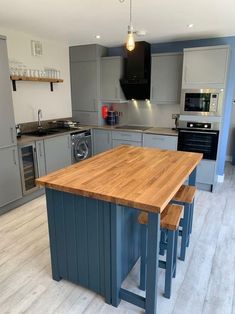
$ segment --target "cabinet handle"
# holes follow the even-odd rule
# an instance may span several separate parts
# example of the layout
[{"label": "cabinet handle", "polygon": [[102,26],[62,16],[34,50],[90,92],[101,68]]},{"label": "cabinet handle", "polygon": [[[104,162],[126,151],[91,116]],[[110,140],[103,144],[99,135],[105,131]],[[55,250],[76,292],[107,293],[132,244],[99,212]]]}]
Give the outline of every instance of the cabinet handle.
[{"label": "cabinet handle", "polygon": [[11,136],[11,140],[13,144],[15,143],[14,136],[13,127],[11,127],[10,130]]},{"label": "cabinet handle", "polygon": [[16,158],[16,152],[14,148],[13,151],[13,162],[16,166],[17,165]]}]

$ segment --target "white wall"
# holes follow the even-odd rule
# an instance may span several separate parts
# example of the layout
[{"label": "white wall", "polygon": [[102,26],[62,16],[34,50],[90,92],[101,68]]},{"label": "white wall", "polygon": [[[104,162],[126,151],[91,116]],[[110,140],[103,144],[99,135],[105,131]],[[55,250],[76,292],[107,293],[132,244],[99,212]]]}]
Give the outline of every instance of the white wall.
[{"label": "white wall", "polygon": [[[69,50],[67,45],[63,43],[60,43],[39,38],[33,35],[0,28],[0,34],[7,36],[8,55],[10,60],[13,60],[22,62],[30,69],[43,69],[46,67],[55,68],[61,71],[61,78],[64,79],[64,83],[54,84],[54,92],[51,92],[49,83],[29,82],[17,82],[17,92],[12,92],[13,98],[13,103],[16,123],[23,123],[37,120],[37,112],[38,108],[41,108],[43,113],[43,120],[57,118],[70,117],[72,116],[71,103],[70,80],[69,63]],[[31,55],[31,40],[38,40],[42,41],[43,49],[43,56],[37,57]]]}]

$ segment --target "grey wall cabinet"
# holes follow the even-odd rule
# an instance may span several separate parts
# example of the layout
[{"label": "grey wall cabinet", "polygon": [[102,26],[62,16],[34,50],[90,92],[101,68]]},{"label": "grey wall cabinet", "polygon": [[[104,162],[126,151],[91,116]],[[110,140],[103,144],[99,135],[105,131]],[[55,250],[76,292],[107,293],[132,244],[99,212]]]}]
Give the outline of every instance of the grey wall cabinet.
[{"label": "grey wall cabinet", "polygon": [[123,101],[125,98],[121,88],[119,80],[122,78],[123,74],[123,58],[119,57],[103,57],[101,60],[101,98],[102,100],[111,101]]},{"label": "grey wall cabinet", "polygon": [[19,166],[19,162],[17,146],[11,146],[13,147],[1,148],[0,149],[0,203],[0,207],[12,202],[22,197],[22,191],[20,173]]},{"label": "grey wall cabinet", "polygon": [[38,141],[36,141],[36,154],[37,158],[38,174],[39,177],[46,175],[46,171],[45,156],[44,145],[44,141],[42,140]]},{"label": "grey wall cabinet", "polygon": [[182,77],[183,55],[182,53],[165,53],[163,54],[156,54],[152,55],[151,78],[151,102],[157,104],[180,104],[180,100]]},{"label": "grey wall cabinet", "polygon": [[112,148],[112,132],[108,130],[97,129],[93,129],[93,154],[95,155],[99,153],[103,152]]},{"label": "grey wall cabinet", "polygon": [[46,170],[47,174],[54,171],[65,167],[70,165],[71,163],[71,141],[70,134],[68,135],[63,135],[47,139],[44,140],[45,158],[46,166]]},{"label": "grey wall cabinet", "polygon": [[225,88],[226,84],[228,64],[229,64],[230,48],[227,46],[214,46],[212,47],[192,48],[188,49],[184,49],[183,73],[182,84],[182,88]]},{"label": "grey wall cabinet", "polygon": [[161,149],[173,150],[177,150],[177,146],[178,138],[177,136],[157,135],[153,134],[144,134],[143,137],[143,146],[148,147],[153,147]]},{"label": "grey wall cabinet", "polygon": [[6,44],[6,40],[0,38],[0,96],[0,147],[5,147],[13,145],[16,145],[16,138],[15,123],[13,109],[12,96],[10,82],[10,78],[8,62],[7,48]]}]

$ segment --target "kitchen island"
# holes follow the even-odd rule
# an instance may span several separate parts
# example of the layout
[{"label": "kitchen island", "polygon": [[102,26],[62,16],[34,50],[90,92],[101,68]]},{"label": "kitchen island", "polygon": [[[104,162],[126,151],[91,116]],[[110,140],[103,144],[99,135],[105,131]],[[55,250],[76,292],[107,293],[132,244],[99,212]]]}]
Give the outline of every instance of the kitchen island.
[{"label": "kitchen island", "polygon": [[[46,187],[48,218],[53,279],[58,280],[62,278],[83,286],[103,296],[106,302],[118,307],[121,299],[125,300],[145,309],[147,313],[156,313],[157,293],[157,278],[159,243],[160,221],[160,214],[189,176],[189,184],[195,185],[196,168],[202,158],[202,154],[162,150],[123,145],[94,157],[55,172],[37,180],[38,184]],[[148,212],[149,216],[147,248],[147,269],[146,294],[145,298],[121,288],[122,283],[139,257],[139,249],[140,235],[137,217],[140,210]]]}]

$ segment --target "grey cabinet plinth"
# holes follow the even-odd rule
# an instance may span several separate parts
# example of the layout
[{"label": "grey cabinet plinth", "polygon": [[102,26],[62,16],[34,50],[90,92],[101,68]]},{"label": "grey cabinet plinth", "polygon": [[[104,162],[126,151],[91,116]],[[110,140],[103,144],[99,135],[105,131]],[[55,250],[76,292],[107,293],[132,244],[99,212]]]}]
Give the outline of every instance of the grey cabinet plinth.
[{"label": "grey cabinet plinth", "polygon": [[0,207],[12,202],[22,197],[22,191],[20,174],[19,167],[19,162],[17,146],[11,146],[13,147],[1,148],[0,149],[0,203]]},{"label": "grey cabinet plinth", "polygon": [[54,171],[65,167],[71,165],[71,143],[70,134],[68,135],[63,135],[47,139],[44,140],[45,160],[46,166],[46,170],[47,174]]}]

